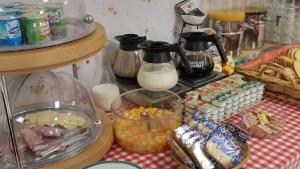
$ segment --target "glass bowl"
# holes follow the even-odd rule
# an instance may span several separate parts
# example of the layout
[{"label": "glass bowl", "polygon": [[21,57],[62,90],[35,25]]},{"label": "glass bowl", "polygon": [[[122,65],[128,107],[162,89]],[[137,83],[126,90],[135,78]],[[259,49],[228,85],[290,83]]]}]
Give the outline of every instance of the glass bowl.
[{"label": "glass bowl", "polygon": [[284,110],[274,103],[270,101],[266,100],[263,101],[253,106],[244,109],[240,116],[239,126],[243,129],[247,131],[251,137],[262,138],[271,138],[276,137],[281,135],[284,130],[285,122],[285,118],[286,114]]},{"label": "glass bowl", "polygon": [[161,91],[150,91],[143,89],[137,89],[122,94],[112,102],[113,122],[116,138],[119,145],[128,150],[143,154],[158,152],[162,151],[167,145],[167,141],[171,136],[174,129],[181,125],[182,121],[183,103],[182,99],[176,94],[170,91],[165,90]]}]

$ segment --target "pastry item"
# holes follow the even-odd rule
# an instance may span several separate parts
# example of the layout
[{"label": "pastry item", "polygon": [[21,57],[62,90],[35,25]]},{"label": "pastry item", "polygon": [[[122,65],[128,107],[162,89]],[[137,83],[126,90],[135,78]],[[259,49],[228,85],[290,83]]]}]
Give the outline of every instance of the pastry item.
[{"label": "pastry item", "polygon": [[[299,61],[294,62],[293,66],[298,78],[300,79],[300,59],[299,57]],[[300,56],[300,53],[299,54]]]},{"label": "pastry item", "polygon": [[293,56],[293,57],[295,60],[300,62],[300,50],[298,49]]},{"label": "pastry item", "polygon": [[235,142],[233,137],[230,132],[229,132],[223,127],[219,127],[210,137],[205,147],[205,151],[226,169],[232,168],[233,167],[237,165],[242,161],[243,157],[243,156],[242,152],[240,148]]}]

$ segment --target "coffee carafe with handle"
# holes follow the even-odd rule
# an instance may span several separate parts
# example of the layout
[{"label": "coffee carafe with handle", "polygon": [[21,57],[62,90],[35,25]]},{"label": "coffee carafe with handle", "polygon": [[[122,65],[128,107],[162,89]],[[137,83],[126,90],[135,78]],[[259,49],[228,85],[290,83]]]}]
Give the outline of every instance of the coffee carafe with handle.
[{"label": "coffee carafe with handle", "polygon": [[143,57],[143,61],[138,73],[137,79],[140,86],[145,89],[154,91],[159,90],[167,90],[173,88],[177,84],[178,78],[178,74],[175,66],[173,62],[171,57],[170,52],[174,52],[178,53],[181,59],[186,66],[187,72],[192,73],[192,70],[189,65],[186,59],[183,51],[178,44],[169,44],[165,42],[157,41],[148,41],[141,43],[137,46],[143,50],[144,55]]},{"label": "coffee carafe with handle", "polygon": [[140,52],[138,47],[137,46],[138,44],[145,41],[147,37],[143,36],[139,36],[135,34],[126,34],[122,35],[119,35],[114,38],[120,42],[120,49],[115,59],[115,64],[114,62],[113,70],[117,77],[129,79],[133,79],[137,77],[137,75],[139,68],[141,64],[141,52]]},{"label": "coffee carafe with handle", "polygon": [[185,61],[183,62],[180,61],[178,67],[181,76],[196,77],[203,77],[208,75],[213,71],[214,67],[214,63],[212,50],[209,49],[209,42],[212,42],[216,47],[223,63],[227,63],[228,59],[226,54],[221,43],[215,34],[210,34],[203,32],[187,32],[182,34],[182,36],[185,40],[183,46],[185,53],[186,58],[188,63],[192,70],[192,74],[191,72],[187,72]]}]

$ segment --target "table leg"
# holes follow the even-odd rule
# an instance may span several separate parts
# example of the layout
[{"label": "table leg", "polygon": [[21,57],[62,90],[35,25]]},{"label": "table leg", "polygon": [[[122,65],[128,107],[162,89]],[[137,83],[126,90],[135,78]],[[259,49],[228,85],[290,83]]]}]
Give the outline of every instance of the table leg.
[{"label": "table leg", "polygon": [[73,75],[77,80],[78,78],[78,72],[77,65],[76,64],[72,64]]},{"label": "table leg", "polygon": [[18,147],[15,134],[14,125],[14,120],[12,114],[11,108],[10,106],[8,93],[7,89],[5,76],[2,76],[0,80],[0,85],[1,89],[2,97],[4,104],[5,111],[7,122],[9,129],[10,139],[12,143],[13,153],[15,158],[16,164],[17,169],[21,169],[23,168],[22,165],[18,149]]}]

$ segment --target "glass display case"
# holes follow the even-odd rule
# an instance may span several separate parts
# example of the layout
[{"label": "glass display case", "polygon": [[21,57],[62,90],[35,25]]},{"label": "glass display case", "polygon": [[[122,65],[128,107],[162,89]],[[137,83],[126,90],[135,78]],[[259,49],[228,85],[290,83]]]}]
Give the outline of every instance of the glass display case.
[{"label": "glass display case", "polygon": [[94,31],[95,27],[92,16],[87,14],[84,1],[80,0],[24,0],[20,1],[4,0],[0,0],[0,52],[26,50],[45,47],[62,44],[68,42],[79,39],[88,35]]},{"label": "glass display case", "polygon": [[[15,134],[21,161],[24,168],[36,168],[49,165],[53,163],[67,159],[79,153],[96,140],[102,131],[102,128],[100,116],[95,112],[94,105],[88,92],[79,82],[70,75],[63,73],[55,73],[48,71],[46,72],[29,74],[16,76],[7,80],[9,97],[14,121]],[[0,121],[1,128],[0,129],[1,138],[4,138],[8,140],[0,140],[0,168],[17,168],[15,162],[12,147],[8,135],[9,135],[7,127],[1,127],[6,125],[5,114],[3,109],[3,105],[1,102],[0,107],[1,112]]]}]

